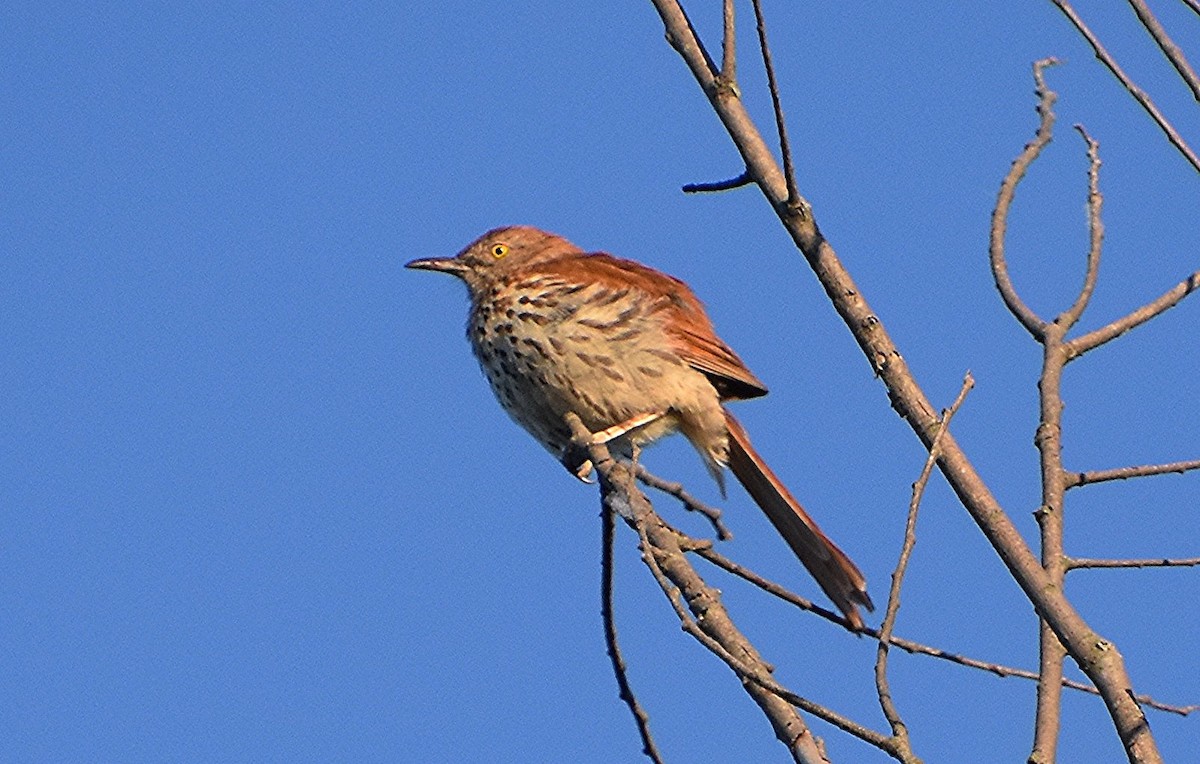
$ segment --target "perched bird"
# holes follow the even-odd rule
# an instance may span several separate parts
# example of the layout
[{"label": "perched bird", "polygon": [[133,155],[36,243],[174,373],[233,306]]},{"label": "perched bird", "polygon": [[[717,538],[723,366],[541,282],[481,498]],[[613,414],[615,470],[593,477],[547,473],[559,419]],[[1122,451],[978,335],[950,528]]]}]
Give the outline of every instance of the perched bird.
[{"label": "perched bird", "polygon": [[636,262],[601,253],[587,253],[562,237],[530,227],[516,226],[490,230],[452,258],[415,259],[406,267],[454,274],[467,284],[471,302],[466,335],[499,402],[513,419],[562,461],[572,440],[563,415],[573,411],[593,433],[603,433],[618,454],[630,455],[634,449],[678,430],[691,442],[723,489],[723,469],[729,467],[822,588],[855,628],[864,626],[857,605],[873,610],[863,576],[851,560],[828,538],[754,450],[742,425],[723,407],[722,402],[763,396],[768,390],[717,335],[699,300],[684,282]]}]

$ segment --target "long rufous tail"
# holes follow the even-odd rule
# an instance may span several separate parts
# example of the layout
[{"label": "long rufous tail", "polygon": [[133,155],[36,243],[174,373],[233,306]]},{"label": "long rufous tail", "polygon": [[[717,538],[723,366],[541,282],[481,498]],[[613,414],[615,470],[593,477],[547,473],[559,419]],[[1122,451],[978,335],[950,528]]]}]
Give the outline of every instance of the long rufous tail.
[{"label": "long rufous tail", "polygon": [[735,476],[763,511],[825,593],[857,629],[865,625],[856,605],[871,611],[875,608],[867,593],[865,578],[852,561],[822,531],[752,447],[746,431],[727,410],[725,416],[730,438],[730,468]]}]

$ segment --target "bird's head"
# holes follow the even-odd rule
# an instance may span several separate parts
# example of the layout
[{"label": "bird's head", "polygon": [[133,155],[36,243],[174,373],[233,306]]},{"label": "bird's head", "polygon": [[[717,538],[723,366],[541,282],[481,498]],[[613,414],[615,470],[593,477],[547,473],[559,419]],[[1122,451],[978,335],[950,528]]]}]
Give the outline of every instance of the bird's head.
[{"label": "bird's head", "polygon": [[488,286],[529,265],[558,259],[569,255],[582,253],[580,249],[562,237],[529,226],[513,226],[492,229],[474,241],[452,258],[425,258],[411,261],[404,267],[449,273],[464,280],[473,293],[481,291]]}]

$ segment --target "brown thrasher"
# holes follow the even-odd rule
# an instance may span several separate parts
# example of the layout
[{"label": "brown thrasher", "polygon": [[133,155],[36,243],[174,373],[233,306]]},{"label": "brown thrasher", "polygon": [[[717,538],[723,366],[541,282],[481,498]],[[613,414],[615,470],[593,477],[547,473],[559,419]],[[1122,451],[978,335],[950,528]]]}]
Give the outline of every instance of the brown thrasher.
[{"label": "brown thrasher", "polygon": [[[450,273],[465,281],[472,299],[467,336],[495,394],[509,415],[564,464],[571,437],[563,416],[571,411],[621,455],[679,430],[697,450],[723,490],[723,468],[728,465],[815,579],[854,627],[864,626],[857,604],[873,610],[862,573],[822,531],[758,455],[740,423],[721,405],[723,401],[765,396],[767,389],[717,335],[699,300],[684,282],[635,262],[600,253],[587,253],[559,236],[530,227],[510,227],[491,230],[453,257],[412,260],[406,267]],[[566,465],[579,476],[580,465]]]}]

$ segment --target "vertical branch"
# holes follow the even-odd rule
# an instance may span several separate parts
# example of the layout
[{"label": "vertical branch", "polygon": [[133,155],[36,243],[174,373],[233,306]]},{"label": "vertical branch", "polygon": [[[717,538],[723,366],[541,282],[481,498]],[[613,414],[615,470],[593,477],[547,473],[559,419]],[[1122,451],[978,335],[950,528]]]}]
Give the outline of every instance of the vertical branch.
[{"label": "vertical branch", "polygon": [[[1069,562],[1064,549],[1064,497],[1070,481],[1062,460],[1062,416],[1061,379],[1063,369],[1071,357],[1070,347],[1065,341],[1065,334],[1079,319],[1088,302],[1097,281],[1104,226],[1101,219],[1102,199],[1099,189],[1099,166],[1098,145],[1081,126],[1076,125],[1088,146],[1089,170],[1088,214],[1090,241],[1084,285],[1073,305],[1048,325],[1038,339],[1043,345],[1043,365],[1038,385],[1039,392],[1040,418],[1035,441],[1040,457],[1043,502],[1035,514],[1040,527],[1043,567],[1056,586],[1062,588]],[[1064,662],[1067,651],[1046,620],[1039,620],[1039,674],[1033,747],[1028,761],[1032,764],[1049,764],[1055,761],[1061,720],[1061,702]]]},{"label": "vertical branch", "polygon": [[736,82],[736,41],[734,7],[734,0],[724,0],[723,9],[723,38],[722,61],[720,76],[721,80],[728,86],[733,86]]},{"label": "vertical branch", "polygon": [[601,511],[602,523],[602,552],[601,609],[607,650],[619,688],[619,696],[630,709],[642,741],[644,754],[655,764],[663,764],[663,759],[651,734],[648,715],[636,697],[628,680],[626,665],[618,642],[613,605],[613,592],[615,517],[610,508],[604,506]]},{"label": "vertical branch", "polygon": [[[1040,340],[1043,344],[1043,365],[1038,384],[1040,411],[1040,419],[1035,441],[1040,457],[1042,489],[1042,503],[1035,514],[1040,528],[1042,551],[1042,564],[1052,584],[1061,590],[1066,570],[1066,560],[1063,547],[1063,498],[1065,491],[1064,471],[1062,466],[1061,419],[1062,414],[1061,375],[1067,358],[1062,345],[1066,327],[1053,323],[1048,325]],[[1052,764],[1055,760],[1060,727],[1063,662],[1067,652],[1047,621],[1042,618],[1039,622],[1039,671],[1033,748],[1028,761],[1032,764]]]},{"label": "vertical branch", "polygon": [[[1076,126],[1088,145],[1088,202],[1089,244],[1084,282],[1072,305],[1049,323],[1039,320],[1019,297],[1008,275],[1003,249],[1007,215],[1017,185],[1051,139],[1056,94],[1046,87],[1042,70],[1055,61],[1048,59],[1033,64],[1040,122],[1036,138],[1026,146],[1003,181],[994,212],[991,234],[991,260],[994,279],[1007,307],[1043,347],[1043,362],[1038,384],[1040,415],[1035,443],[1039,451],[1042,489],[1042,503],[1035,514],[1040,528],[1042,566],[1052,586],[1061,592],[1068,567],[1063,541],[1063,519],[1064,497],[1069,481],[1062,462],[1062,371],[1072,355],[1064,335],[1080,319],[1096,286],[1103,240],[1098,145],[1081,126]],[[1043,615],[1039,620],[1039,673],[1033,746],[1028,760],[1030,764],[1053,764],[1060,731],[1064,660],[1069,652],[1048,620]]]},{"label": "vertical branch", "polygon": [[1098,143],[1088,133],[1082,125],[1076,123],[1075,128],[1083,138],[1087,145],[1087,154],[1089,162],[1088,177],[1088,193],[1087,202],[1089,229],[1089,246],[1084,284],[1073,305],[1055,320],[1066,329],[1071,327],[1078,321],[1090,300],[1097,282],[1104,234],[1104,228],[1101,216],[1103,198],[1099,190],[1099,172],[1100,164]]}]

